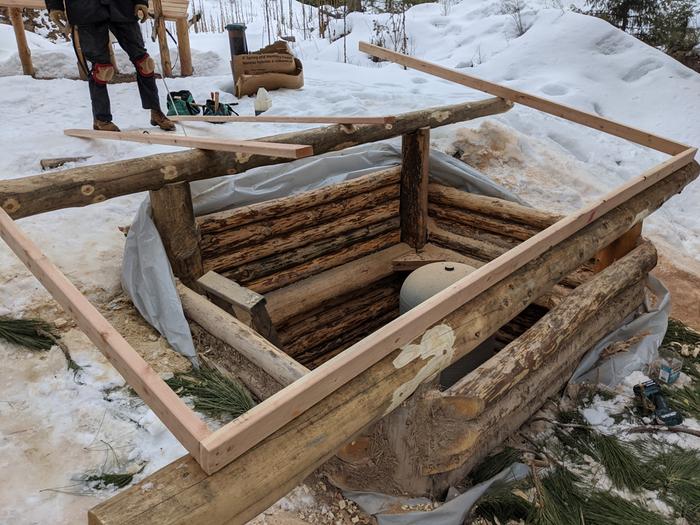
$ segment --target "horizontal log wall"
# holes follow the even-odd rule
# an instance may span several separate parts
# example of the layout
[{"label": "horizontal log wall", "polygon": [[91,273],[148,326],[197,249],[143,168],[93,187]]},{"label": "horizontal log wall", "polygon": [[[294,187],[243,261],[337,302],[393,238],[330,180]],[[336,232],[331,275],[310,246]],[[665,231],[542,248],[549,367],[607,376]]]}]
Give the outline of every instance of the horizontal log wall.
[{"label": "horizontal log wall", "polygon": [[384,170],[346,182],[287,197],[197,218],[202,237],[200,244],[205,271],[214,270],[260,293],[265,293],[397,243],[399,227],[399,167]]},{"label": "horizontal log wall", "polygon": [[[381,280],[360,289],[336,298],[308,311],[299,314],[277,327],[278,334],[283,350],[303,365],[313,368],[344,349],[353,341],[368,335],[377,327],[399,316],[399,292],[402,279],[398,274]],[[349,274],[346,278],[351,279]]]},{"label": "horizontal log wall", "polygon": [[[429,238],[430,242],[484,262],[491,261],[559,220],[562,216],[501,199],[469,193],[459,189],[432,182],[429,187]],[[588,263],[562,280],[561,285],[573,288],[588,280],[592,275],[592,264]]]}]

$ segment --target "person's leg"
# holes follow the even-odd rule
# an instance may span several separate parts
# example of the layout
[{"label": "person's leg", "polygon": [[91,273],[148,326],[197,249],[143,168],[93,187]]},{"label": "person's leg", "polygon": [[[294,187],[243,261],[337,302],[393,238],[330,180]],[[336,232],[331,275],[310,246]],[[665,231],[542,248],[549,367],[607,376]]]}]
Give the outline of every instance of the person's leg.
[{"label": "person's leg", "polygon": [[107,84],[114,74],[114,70],[111,63],[108,49],[109,41],[109,32],[107,22],[93,24],[78,25],[78,32],[82,51],[86,58],[92,65],[88,75],[88,81],[94,119],[104,122],[112,122],[112,117],[109,97],[107,89]]},{"label": "person's leg", "polygon": [[145,48],[141,31],[138,21],[133,22],[117,23],[110,23],[110,29],[116,38],[122,48],[127,54],[134,65],[136,69],[138,87],[143,108],[147,109],[160,110],[160,106],[155,77],[155,64],[152,58],[148,54]]}]

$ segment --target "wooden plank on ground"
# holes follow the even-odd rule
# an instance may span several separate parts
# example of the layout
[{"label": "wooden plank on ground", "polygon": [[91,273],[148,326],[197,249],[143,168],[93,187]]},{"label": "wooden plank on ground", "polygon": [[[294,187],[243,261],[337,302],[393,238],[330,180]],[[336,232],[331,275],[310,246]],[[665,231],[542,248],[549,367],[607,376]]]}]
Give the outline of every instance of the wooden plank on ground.
[{"label": "wooden plank on ground", "polygon": [[4,210],[0,210],[0,236],[61,306],[75,318],[80,328],[124,378],[127,382],[188,451],[197,458],[199,453],[200,441],[210,432],[207,426],[173,391],[87,299],[20,229]]},{"label": "wooden plank on ground", "polygon": [[168,117],[173,121],[221,123],[234,122],[259,123],[288,123],[295,124],[306,123],[329,124],[363,125],[370,124],[380,124],[391,125],[396,121],[396,117],[392,116],[309,116],[264,115],[258,116],[235,115],[227,116],[204,115],[176,115]]},{"label": "wooden plank on ground", "polygon": [[551,248],[563,241],[603,215],[692,161],[697,149],[688,149],[626,183],[585,208],[563,219],[502,255],[378,330],[254,408],[236,420],[229,423],[203,440],[200,461],[203,469],[210,474],[220,469],[290,421],[396,349],[408,344],[464,304]]},{"label": "wooden plank on ground", "polygon": [[365,42],[359,42],[359,50],[372,56],[408,67],[500,97],[565,119],[633,142],[671,155],[678,155],[690,147],[671,140],[565,105],[481,79],[445,67],[396,52]]},{"label": "wooden plank on ground", "polygon": [[272,143],[249,140],[234,140],[223,138],[191,137],[173,134],[130,131],[113,132],[84,129],[65,129],[64,134],[68,136],[92,139],[101,139],[178,146],[182,147],[260,155],[274,157],[297,159],[313,155],[313,147],[306,145],[302,145],[279,143]]}]

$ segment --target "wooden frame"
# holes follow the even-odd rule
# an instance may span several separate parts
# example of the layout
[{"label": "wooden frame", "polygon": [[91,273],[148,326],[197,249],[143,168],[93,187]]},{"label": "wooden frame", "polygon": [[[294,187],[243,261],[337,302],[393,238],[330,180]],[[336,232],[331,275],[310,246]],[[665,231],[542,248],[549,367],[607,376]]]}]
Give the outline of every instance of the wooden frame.
[{"label": "wooden frame", "polygon": [[169,117],[172,121],[193,122],[224,123],[231,122],[262,123],[285,123],[296,124],[305,123],[328,124],[343,124],[347,125],[364,124],[377,124],[392,125],[395,121],[397,117],[391,116],[366,117],[360,116],[301,116],[269,115],[253,116],[237,115],[227,116],[205,115],[174,115]]},{"label": "wooden frame", "polygon": [[[208,474],[214,473],[397,349],[412,342],[464,304],[506,278],[525,265],[567,239],[600,217],[693,161],[696,149],[602,118],[374,46],[361,42],[361,50],[413,67],[606,132],[672,155],[669,159],[616,189],[582,210],[565,217],[469,275],[310,372],[287,361],[272,344],[264,340],[250,342],[249,354],[256,355],[261,351],[272,358],[264,365],[271,369],[287,367],[283,380],[288,386],[214,433],[188,408],[87,300],[20,230],[5,210],[0,210],[0,235],[58,302],[77,319],[80,327],[125,378]],[[246,337],[246,326],[236,324],[235,329]],[[182,287],[180,292],[191,297]]]},{"label": "wooden frame", "polygon": [[66,129],[63,134],[73,137],[95,139],[102,139],[153,144],[169,145],[207,150],[222,151],[283,158],[297,159],[313,155],[313,147],[306,145],[302,145],[279,143],[272,143],[249,140],[234,140],[222,138],[192,137],[163,133],[145,133],[134,131],[100,131],[85,129]]},{"label": "wooden frame", "polygon": [[[165,28],[165,20],[175,20],[178,39],[177,43],[180,62],[181,76],[189,76],[193,73],[189,33],[189,25],[187,20],[189,0],[165,0],[165,5],[159,0],[151,0],[151,8],[156,16],[155,22],[158,29],[158,38],[162,58],[161,63],[165,76],[172,76],[172,69]],[[0,5],[8,8],[10,21],[14,29],[18,51],[23,69],[23,74],[34,76],[35,72],[31,58],[31,53],[26,40],[22,18],[22,9],[29,9],[46,10],[45,0],[0,0]],[[80,79],[85,80],[83,70],[79,67]]]}]

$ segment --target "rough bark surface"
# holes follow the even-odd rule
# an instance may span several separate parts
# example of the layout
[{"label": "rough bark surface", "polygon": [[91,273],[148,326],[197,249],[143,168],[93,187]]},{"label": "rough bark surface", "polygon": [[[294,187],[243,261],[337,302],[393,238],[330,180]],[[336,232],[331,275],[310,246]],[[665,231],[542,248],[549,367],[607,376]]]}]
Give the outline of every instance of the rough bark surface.
[{"label": "rough bark surface", "polygon": [[197,287],[196,280],[204,274],[201,253],[199,247],[199,237],[194,220],[194,214],[189,183],[185,182],[169,184],[158,190],[150,192],[150,198],[153,220],[160,235],[174,275],[188,286]]}]

